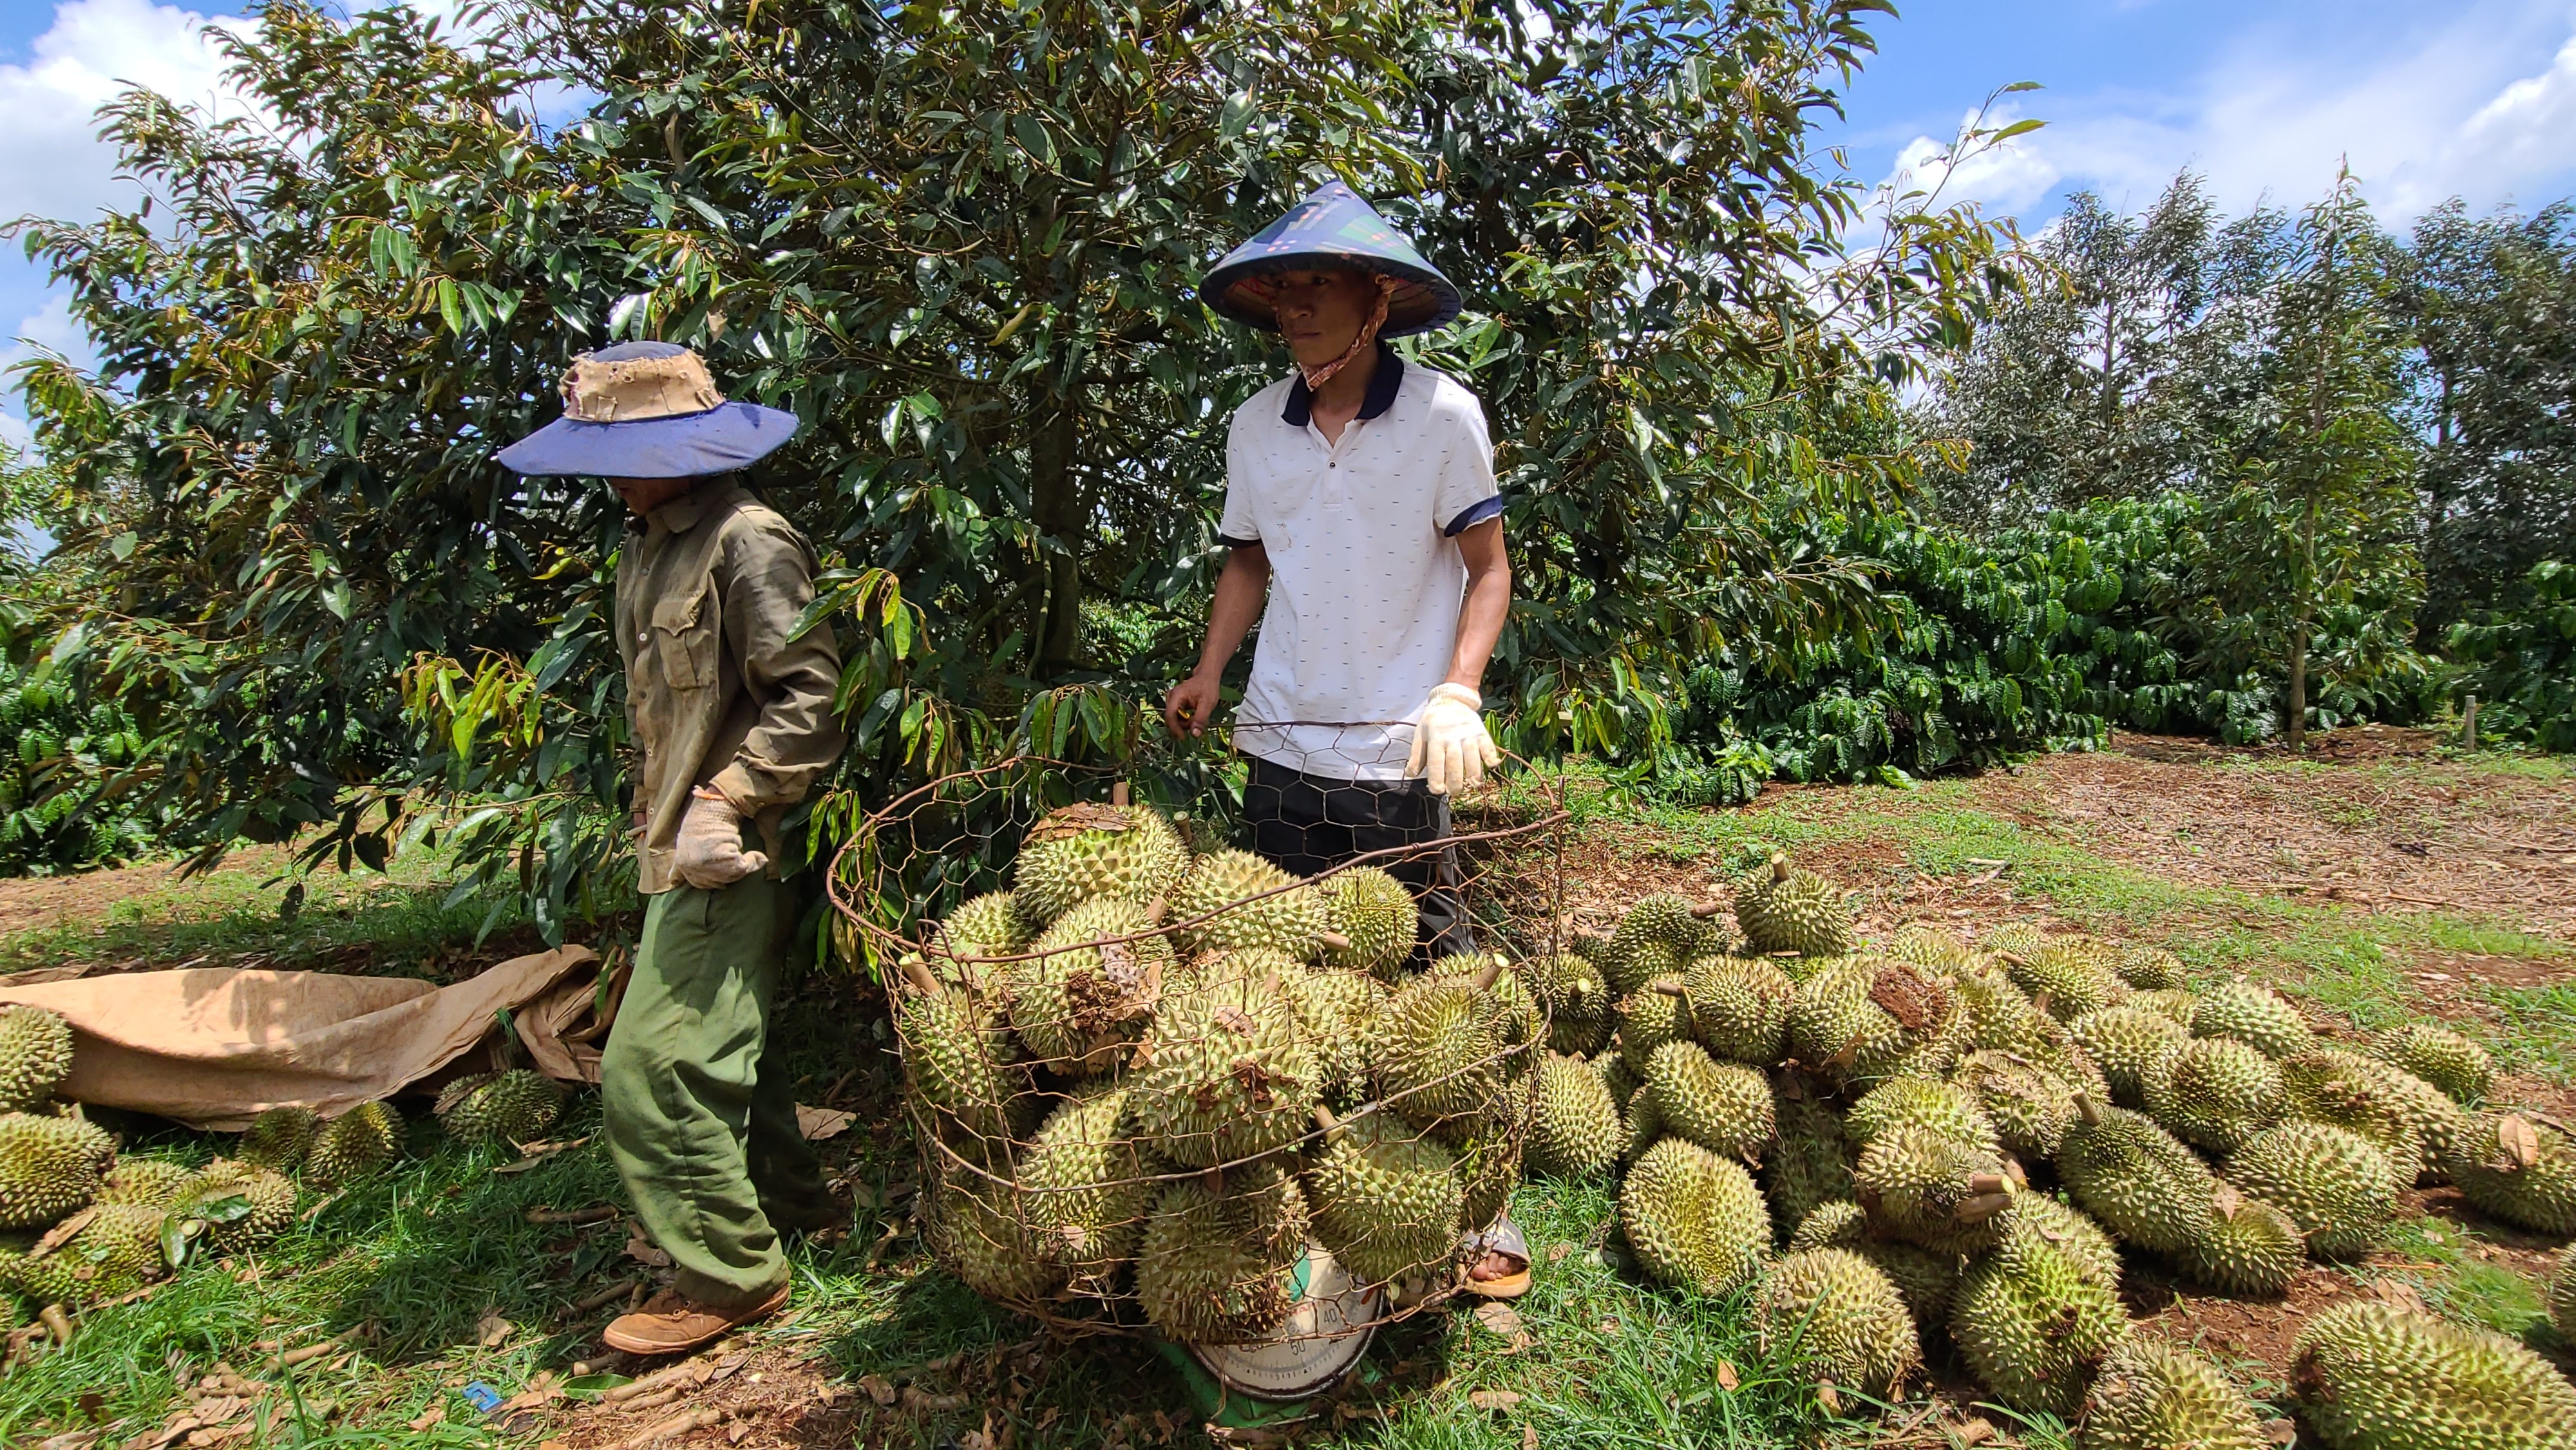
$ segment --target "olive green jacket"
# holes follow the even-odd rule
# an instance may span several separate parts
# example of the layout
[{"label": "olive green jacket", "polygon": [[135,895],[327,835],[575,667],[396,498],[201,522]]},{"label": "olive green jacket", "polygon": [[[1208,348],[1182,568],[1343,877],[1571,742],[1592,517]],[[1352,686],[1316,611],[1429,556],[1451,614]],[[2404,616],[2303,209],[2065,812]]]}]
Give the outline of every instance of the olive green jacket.
[{"label": "olive green jacket", "polygon": [[828,626],[791,640],[793,625],[813,597],[814,554],[786,519],[726,477],[716,477],[639,518],[629,517],[615,582],[615,629],[626,669],[630,736],[642,749],[640,888],[651,895],[678,885],[671,861],[692,787],[712,783],[747,820],[757,820],[776,873],[779,821],[833,763],[845,741],[831,708],[839,674],[837,650]]}]

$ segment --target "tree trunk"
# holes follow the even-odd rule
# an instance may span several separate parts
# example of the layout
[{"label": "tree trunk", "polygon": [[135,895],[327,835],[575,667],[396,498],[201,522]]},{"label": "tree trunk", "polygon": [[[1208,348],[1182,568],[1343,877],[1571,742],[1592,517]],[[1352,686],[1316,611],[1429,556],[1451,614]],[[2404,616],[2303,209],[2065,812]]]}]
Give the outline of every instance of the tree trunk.
[{"label": "tree trunk", "polygon": [[1047,582],[1044,616],[1039,638],[1039,673],[1052,676],[1081,667],[1081,583],[1080,560],[1083,532],[1076,465],[1078,411],[1072,382],[1055,378],[1051,369],[1035,400],[1042,420],[1032,435],[1030,446],[1032,515],[1040,536],[1058,545],[1040,560]]},{"label": "tree trunk", "polygon": [[2293,752],[2304,751],[2309,641],[2314,607],[2316,502],[2311,498],[2304,505],[2301,518],[2301,596],[2289,643],[2288,697],[2288,743]]}]

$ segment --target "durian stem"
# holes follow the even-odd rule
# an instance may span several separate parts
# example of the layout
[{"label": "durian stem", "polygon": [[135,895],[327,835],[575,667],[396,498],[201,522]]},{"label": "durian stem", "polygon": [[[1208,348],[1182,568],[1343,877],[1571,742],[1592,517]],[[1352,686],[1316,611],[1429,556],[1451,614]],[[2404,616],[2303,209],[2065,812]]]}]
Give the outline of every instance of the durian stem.
[{"label": "durian stem", "polygon": [[1769,861],[1774,883],[1785,883],[1789,878],[1791,869],[1787,855],[1783,852],[1775,852]]},{"label": "durian stem", "polygon": [[1711,901],[1692,905],[1689,915],[1698,920],[1706,920],[1716,916],[1726,909],[1722,902]]},{"label": "durian stem", "polygon": [[1113,783],[1111,790],[1111,805],[1123,808],[1131,806],[1132,796],[1132,784],[1124,779]]},{"label": "durian stem", "polygon": [[1320,1103],[1314,1108],[1313,1118],[1318,1128],[1329,1142],[1337,1143],[1347,1139],[1351,1131],[1342,1120],[1337,1118],[1328,1106]]},{"label": "durian stem", "polygon": [[58,1302],[47,1304],[39,1313],[38,1319],[54,1337],[59,1347],[68,1348],[73,1338],[73,1328],[63,1305]]},{"label": "durian stem", "polygon": [[1960,1203],[1955,1213],[1956,1220],[1963,1224],[1981,1223],[2011,1207],[2014,1198],[2008,1193],[1998,1192],[1975,1196]]},{"label": "durian stem", "polygon": [[900,964],[899,970],[906,980],[915,990],[927,995],[936,995],[939,990],[939,982],[923,962],[916,958],[908,958]]},{"label": "durian stem", "polygon": [[1169,904],[1165,897],[1158,894],[1149,901],[1146,910],[1146,917],[1151,925],[1159,927],[1169,912]]},{"label": "durian stem", "polygon": [[1338,952],[1347,952],[1352,946],[1352,940],[1347,935],[1327,930],[1318,933],[1316,939],[1328,949]]},{"label": "durian stem", "polygon": [[1968,1185],[1971,1194],[1977,1196],[1991,1195],[2006,1192],[2010,1185],[2005,1175],[1993,1173],[1978,1173],[1970,1178]]},{"label": "durian stem", "polygon": [[2083,1121],[2088,1125],[2099,1125],[2103,1120],[2101,1110],[2093,1101],[2088,1092],[2078,1091],[2070,1095],[2073,1103]]},{"label": "durian stem", "polygon": [[1504,969],[1504,962],[1498,953],[1477,976],[1473,983],[1475,990],[1481,993],[1491,991]]}]

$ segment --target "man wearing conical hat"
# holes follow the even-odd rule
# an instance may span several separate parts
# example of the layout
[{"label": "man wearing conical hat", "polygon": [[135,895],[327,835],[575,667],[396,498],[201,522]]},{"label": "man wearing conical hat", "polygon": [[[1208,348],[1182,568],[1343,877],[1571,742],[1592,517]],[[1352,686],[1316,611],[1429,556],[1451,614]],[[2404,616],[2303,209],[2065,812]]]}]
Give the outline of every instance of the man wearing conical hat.
[{"label": "man wearing conical hat", "polygon": [[780,821],[837,758],[843,738],[831,708],[840,668],[828,627],[797,636],[794,625],[813,596],[814,554],[787,521],[739,483],[735,473],[787,442],[799,424],[794,414],[724,399],[695,353],[667,343],[624,343],[578,357],[563,381],[564,416],[498,455],[519,474],[604,477],[630,510],[615,576],[614,627],[626,674],[628,725],[643,758],[637,784],[640,886],[648,901],[641,940],[601,1065],[604,1137],[646,1232],[674,1263],[674,1285],[607,1328],[612,1348],[647,1355],[689,1351],[784,1305],[790,1281],[779,1233],[823,1227],[839,1219],[799,1127],[783,1062],[766,1052],[771,1004],[796,917],[795,891],[778,877]]},{"label": "man wearing conical hat", "polygon": [[[1403,360],[1385,340],[1446,325],[1461,309],[1460,291],[1355,192],[1338,182],[1324,186],[1220,262],[1204,279],[1201,298],[1219,314],[1282,337],[1296,371],[1248,400],[1231,418],[1221,539],[1228,547],[1197,668],[1166,699],[1166,723],[1177,733],[1203,731],[1219,703],[1219,678],[1258,616],[1261,629],[1232,740],[1251,760],[1243,807],[1254,849],[1288,870],[1309,875],[1365,853],[1446,838],[1451,792],[1474,787],[1499,756],[1482,717],[1481,680],[1510,606],[1511,583],[1487,426],[1480,400],[1457,380]],[[1474,950],[1474,936],[1457,896],[1455,859],[1445,851],[1388,864],[1418,898],[1421,942],[1435,958]],[[1503,1294],[1526,1282],[1526,1253],[1513,1233],[1502,1251],[1469,1287]]]}]

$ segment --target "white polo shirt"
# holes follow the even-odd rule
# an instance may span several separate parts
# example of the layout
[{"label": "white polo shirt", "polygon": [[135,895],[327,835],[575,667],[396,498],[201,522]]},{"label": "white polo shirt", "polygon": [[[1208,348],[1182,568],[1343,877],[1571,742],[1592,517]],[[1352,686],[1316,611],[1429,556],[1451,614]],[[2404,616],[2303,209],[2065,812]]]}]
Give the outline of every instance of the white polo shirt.
[{"label": "white polo shirt", "polygon": [[1488,434],[1479,400],[1460,383],[1429,368],[1409,367],[1383,344],[1361,411],[1335,445],[1311,422],[1309,389],[1298,375],[1258,392],[1233,415],[1228,444],[1228,489],[1219,533],[1229,545],[1261,544],[1272,567],[1270,592],[1233,741],[1244,752],[1309,774],[1347,780],[1401,779],[1412,742],[1411,722],[1450,666],[1467,576],[1455,535],[1501,511]]}]

